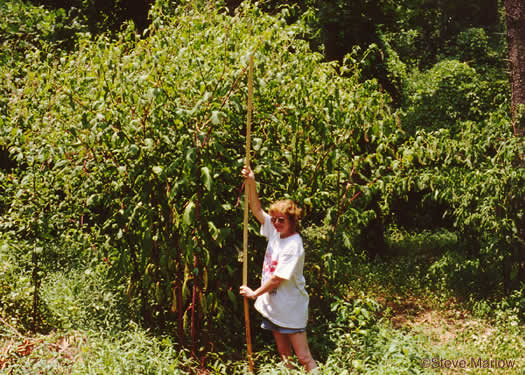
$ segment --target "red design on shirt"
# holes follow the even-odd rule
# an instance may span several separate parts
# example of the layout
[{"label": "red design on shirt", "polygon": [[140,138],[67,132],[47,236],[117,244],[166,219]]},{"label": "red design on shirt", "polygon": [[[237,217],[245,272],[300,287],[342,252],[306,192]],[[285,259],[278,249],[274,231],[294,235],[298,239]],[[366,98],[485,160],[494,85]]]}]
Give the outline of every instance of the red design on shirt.
[{"label": "red design on shirt", "polygon": [[268,248],[266,253],[265,255],[265,259],[263,265],[263,269],[262,276],[261,285],[268,279],[272,276],[276,269],[278,264],[278,260],[276,259],[272,259],[272,249]]}]

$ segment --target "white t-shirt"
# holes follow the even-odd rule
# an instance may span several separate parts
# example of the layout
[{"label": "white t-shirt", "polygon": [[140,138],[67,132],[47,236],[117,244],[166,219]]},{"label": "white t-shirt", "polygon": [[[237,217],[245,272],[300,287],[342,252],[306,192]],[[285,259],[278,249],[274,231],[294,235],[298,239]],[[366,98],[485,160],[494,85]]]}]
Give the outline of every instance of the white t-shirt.
[{"label": "white t-shirt", "polygon": [[278,326],[297,329],[305,328],[307,322],[309,297],[305,289],[305,280],[303,274],[303,269],[305,254],[302,239],[298,233],[282,239],[274,227],[268,214],[264,212],[265,220],[260,233],[269,239],[264,260],[261,285],[273,275],[284,279],[277,288],[258,297],[255,303],[255,308],[266,318]]}]

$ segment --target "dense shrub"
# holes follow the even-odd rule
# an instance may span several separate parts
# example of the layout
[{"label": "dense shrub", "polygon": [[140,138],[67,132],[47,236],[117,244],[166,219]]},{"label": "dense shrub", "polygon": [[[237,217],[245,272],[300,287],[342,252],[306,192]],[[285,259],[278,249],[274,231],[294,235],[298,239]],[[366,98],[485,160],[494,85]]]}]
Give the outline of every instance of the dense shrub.
[{"label": "dense shrub", "polygon": [[[238,175],[243,162],[246,109],[246,71],[249,55],[255,53],[254,165],[264,204],[278,197],[291,197],[305,207],[308,218],[304,225],[325,225],[331,231],[352,224],[347,239],[366,225],[374,211],[366,207],[372,196],[368,185],[380,170],[373,169],[388,155],[395,120],[388,109],[389,98],[379,92],[376,81],[358,83],[358,62],[347,61],[344,66],[324,63],[321,55],[311,52],[300,36],[304,29],[301,23],[289,26],[282,17],[271,17],[252,7],[241,7],[233,19],[219,7],[206,2],[189,2],[165,15],[162,3],[153,9],[151,26],[143,39],[131,26],[115,41],[102,36],[94,40],[80,39],[78,51],[58,60],[51,58],[33,66],[23,79],[9,81],[13,88],[0,138],[19,167],[9,174],[7,210],[10,214],[2,217],[2,231],[11,233],[16,240],[72,242],[85,259],[109,267],[110,278],[125,287],[132,316],[140,318],[144,325],[174,333],[196,350],[202,341],[204,351],[214,340],[239,340],[243,331],[237,290],[240,283],[238,257],[241,221],[236,202],[242,181]],[[54,259],[52,247],[45,245],[40,260]],[[63,295],[50,305],[61,325],[68,320],[55,313]],[[351,212],[345,209],[354,194],[362,194]],[[251,252],[249,261],[258,265],[263,252]],[[253,239],[254,248],[263,249],[260,239]],[[37,263],[45,275],[51,268]],[[258,272],[253,272],[251,284],[256,283]],[[224,329],[238,333],[222,335]],[[344,79],[338,71],[347,72]]]},{"label": "dense shrub", "polygon": [[435,130],[442,128],[450,129],[455,132],[459,122],[469,120],[480,120],[482,117],[479,88],[480,84],[476,70],[464,63],[454,60],[445,60],[438,63],[431,69],[410,78],[406,90],[406,117],[403,121],[403,125],[408,131],[413,132],[417,129]]},{"label": "dense shrub", "polygon": [[431,257],[440,256],[445,252],[452,249],[459,250],[464,246],[459,238],[459,234],[447,230],[442,228],[436,231],[424,230],[417,232],[411,233],[401,229],[392,226],[388,228],[387,243],[389,255],[413,256],[416,255],[426,255]]},{"label": "dense shrub", "polygon": [[468,259],[479,265],[476,272],[471,266],[464,276],[472,280],[478,276],[483,294],[517,288],[525,275],[522,265],[523,259],[523,213],[525,208],[523,202],[525,171],[523,167],[523,140],[513,137],[509,118],[494,115],[489,120],[479,123],[465,122],[457,132],[446,130],[432,132],[420,131],[400,149],[400,167],[386,189],[387,203],[383,207],[388,210],[392,207],[392,202],[407,195],[411,191],[427,191],[422,198],[440,202],[447,207],[443,214],[453,219],[453,224],[460,234],[463,245],[453,250],[461,254],[451,258],[446,262],[457,270],[464,269],[463,264]]},{"label": "dense shrub", "polygon": [[488,37],[484,29],[480,28],[470,28],[460,33],[457,37],[457,51],[459,60],[468,62],[477,65],[486,62],[489,49],[489,42]]},{"label": "dense shrub", "polygon": [[338,301],[333,303],[332,307],[337,313],[336,317],[328,330],[336,344],[334,350],[330,355],[325,364],[327,370],[341,374],[360,373],[375,374],[424,373],[425,369],[421,367],[421,359],[428,354],[418,342],[418,338],[394,330],[378,318],[378,313],[386,308],[370,298],[357,298],[351,302]]},{"label": "dense shrub", "polygon": [[12,337],[7,336],[3,328],[0,332],[0,339],[8,338],[7,345],[3,347],[1,362],[2,369],[13,375],[36,374],[42,373],[57,374],[103,374],[114,375],[127,373],[146,374],[187,374],[191,372],[191,368],[197,367],[187,351],[179,349],[169,337],[155,337],[132,322],[125,331],[109,334],[103,330],[83,331],[56,332],[29,338],[16,336]]},{"label": "dense shrub", "polygon": [[[481,275],[480,259],[470,259],[466,258],[461,254],[456,251],[449,251],[432,264],[429,269],[429,278],[438,290],[445,292],[453,290],[455,294],[466,295],[476,292],[479,294],[482,288],[494,289],[495,285],[487,285],[485,282],[482,287],[479,281],[479,275]],[[497,277],[492,280],[497,280]]]},{"label": "dense shrub", "polygon": [[5,65],[14,60],[23,60],[27,51],[36,51],[47,48],[55,50],[62,49],[69,49],[75,45],[76,33],[87,31],[86,27],[80,23],[78,19],[68,15],[64,9],[53,11],[38,7],[32,6],[20,0],[9,1],[0,0],[0,11],[3,15],[0,19],[0,66]]}]

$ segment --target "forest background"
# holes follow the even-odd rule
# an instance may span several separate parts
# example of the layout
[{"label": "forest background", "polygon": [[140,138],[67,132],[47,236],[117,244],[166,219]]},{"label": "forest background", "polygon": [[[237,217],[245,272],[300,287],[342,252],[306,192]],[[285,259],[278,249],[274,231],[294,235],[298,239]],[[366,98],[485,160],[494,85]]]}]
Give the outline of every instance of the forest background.
[{"label": "forest background", "polygon": [[[248,59],[253,53],[255,65],[252,159],[264,205],[284,196],[296,200],[306,211],[301,230],[307,253],[305,270],[310,296],[309,344],[324,373],[433,373],[447,370],[440,360],[467,360],[473,373],[525,374],[525,183],[523,135],[514,58],[509,29],[525,23],[507,16],[513,2],[413,0],[305,1],[284,5],[275,1],[146,1],[48,0],[27,2],[0,0],[0,369],[9,374],[100,374],[247,373],[244,324],[239,288],[241,283],[242,193],[240,171],[244,161]],[[290,373],[279,365],[271,337],[258,328],[258,315],[251,311],[256,369],[261,374]],[[253,219],[250,223],[250,285],[257,285],[265,246]],[[495,368],[488,360],[516,362]]]}]

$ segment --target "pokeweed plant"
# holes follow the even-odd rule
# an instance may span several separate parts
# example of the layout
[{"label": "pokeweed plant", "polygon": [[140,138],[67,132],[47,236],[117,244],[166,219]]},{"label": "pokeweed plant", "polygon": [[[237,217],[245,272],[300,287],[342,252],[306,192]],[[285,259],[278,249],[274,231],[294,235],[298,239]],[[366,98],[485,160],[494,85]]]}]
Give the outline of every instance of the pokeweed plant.
[{"label": "pokeweed plant", "polygon": [[[42,52],[34,55],[23,78],[14,79],[1,129],[1,142],[17,165],[6,188],[10,193],[2,226],[19,240],[42,241],[44,254],[54,254],[46,246],[49,241],[62,241],[90,261],[107,265],[113,283],[124,283],[132,315],[140,319],[145,326],[174,334],[196,354],[226,343],[242,342],[242,315],[237,290],[241,280],[237,261],[242,219],[236,204],[242,182],[239,173],[243,163],[246,109],[246,70],[249,54],[255,55],[255,76],[253,158],[263,203],[285,195],[304,205],[311,221],[327,225],[332,231],[354,224],[365,225],[370,215],[363,202],[348,211],[357,193],[364,203],[372,199],[371,183],[391,167],[386,161],[394,155],[391,145],[395,138],[395,120],[388,108],[389,98],[378,90],[377,82],[359,82],[359,61],[349,55],[344,64],[324,63],[321,55],[310,51],[307,42],[301,39],[305,24],[288,25],[282,14],[272,18],[250,4],[243,5],[232,18],[217,2],[186,2],[170,12],[161,0],[151,9],[151,26],[140,36],[131,24],[113,41],[102,35],[94,39],[80,38],[77,51],[57,58]],[[22,231],[20,225],[29,225],[37,214],[39,230]],[[45,273],[49,265],[40,263],[32,265]],[[261,256],[250,253],[251,263]]]}]

